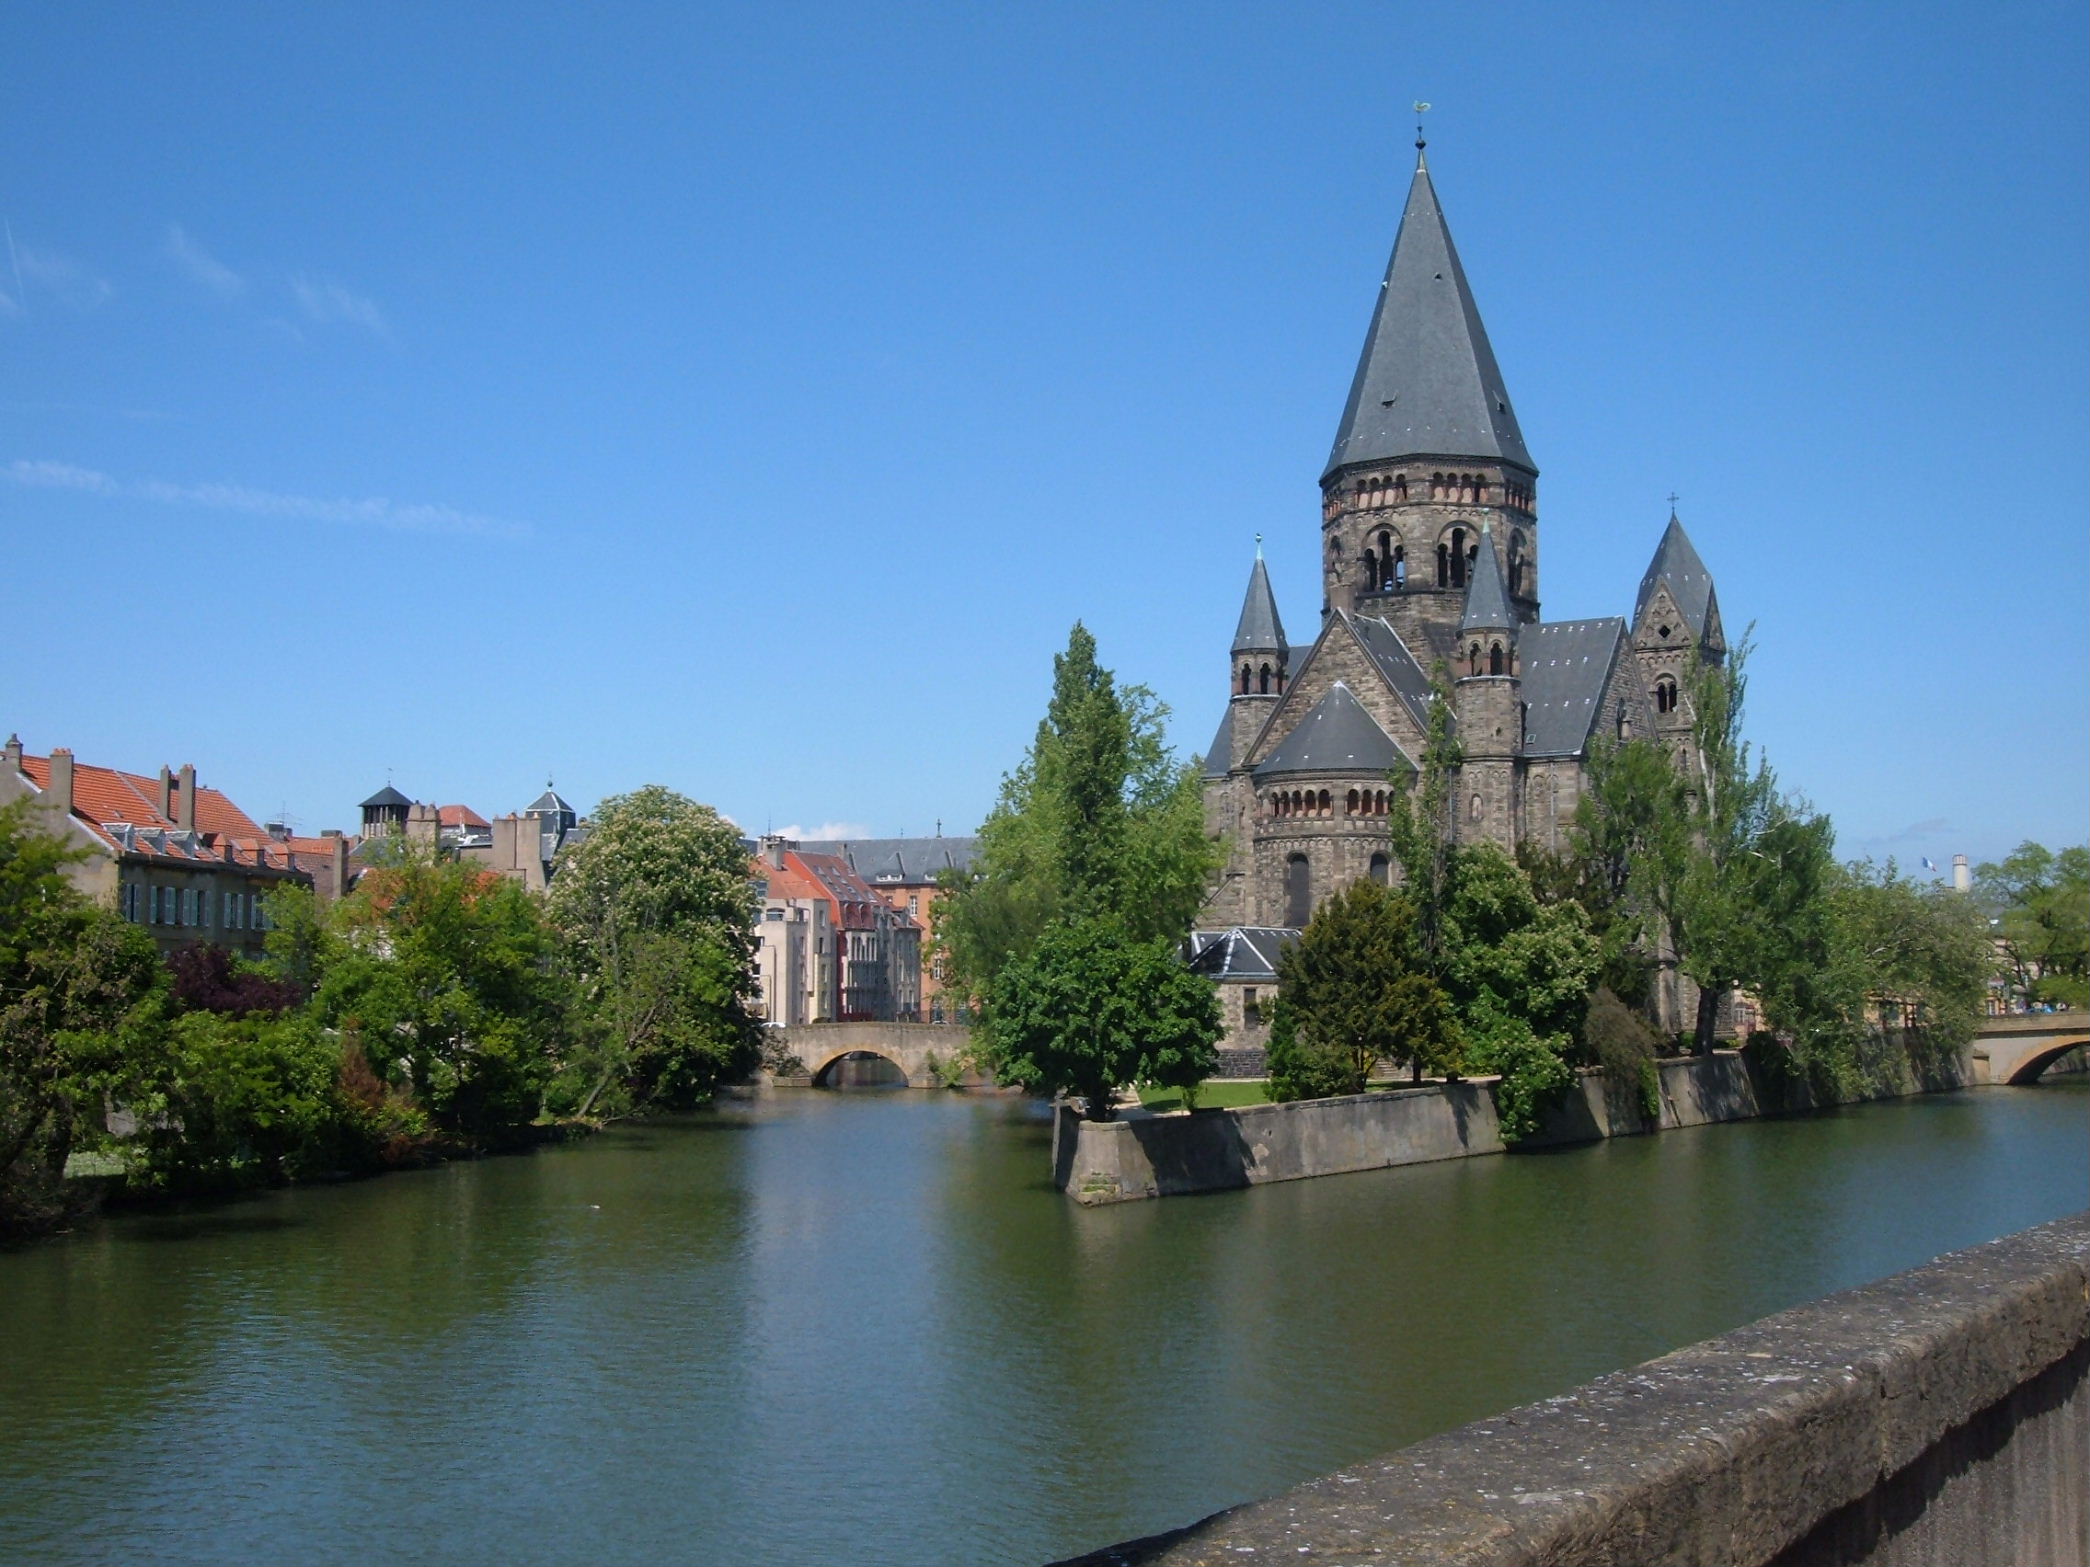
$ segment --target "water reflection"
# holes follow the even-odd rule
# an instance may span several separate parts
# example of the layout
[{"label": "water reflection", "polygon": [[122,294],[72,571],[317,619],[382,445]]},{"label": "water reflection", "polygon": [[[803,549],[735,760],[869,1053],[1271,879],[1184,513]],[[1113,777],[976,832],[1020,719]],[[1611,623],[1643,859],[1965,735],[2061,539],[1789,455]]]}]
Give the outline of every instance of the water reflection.
[{"label": "water reflection", "polygon": [[1050,1125],[1019,1101],[921,1093],[795,1093],[616,1131],[584,1144],[337,1188],[267,1194],[187,1214],[120,1217],[66,1241],[0,1257],[0,1558],[52,1561],[1034,1561],[1161,1528],[1808,1298],[2084,1205],[2090,1083],[1950,1096],[1521,1157],[1469,1161],[1083,1212],[1046,1186]]}]

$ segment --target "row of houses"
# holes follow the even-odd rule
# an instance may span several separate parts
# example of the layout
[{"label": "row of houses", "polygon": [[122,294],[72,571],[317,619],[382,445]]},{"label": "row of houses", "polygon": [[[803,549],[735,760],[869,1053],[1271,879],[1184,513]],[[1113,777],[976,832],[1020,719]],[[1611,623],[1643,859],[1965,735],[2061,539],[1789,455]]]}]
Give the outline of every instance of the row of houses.
[{"label": "row of houses", "polygon": [[[0,753],[0,805],[22,799],[78,856],[66,873],[83,891],[147,930],[164,956],[182,946],[209,942],[255,958],[265,949],[268,895],[289,884],[309,888],[324,902],[343,896],[388,840],[423,841],[544,893],[555,878],[560,854],[585,839],[590,825],[550,785],[524,809],[490,819],[466,805],[419,803],[389,783],[361,803],[359,830],[298,834],[283,822],[257,822],[220,790],[200,784],[194,766],[160,767],[156,776],[79,762],[67,747],[35,756],[13,735]],[[760,911],[757,926],[761,1009],[775,1024],[851,1020],[945,1020],[946,1004],[938,962],[923,959],[942,873],[970,866],[976,840],[938,837],[796,843],[776,836],[745,844]]]},{"label": "row of houses", "polygon": [[761,1004],[768,1022],[779,1025],[851,1020],[954,1021],[961,1014],[946,991],[939,958],[928,957],[932,907],[942,893],[944,873],[969,868],[977,845],[970,837],[798,842],[773,834],[760,839],[752,867],[762,905],[756,927]]}]

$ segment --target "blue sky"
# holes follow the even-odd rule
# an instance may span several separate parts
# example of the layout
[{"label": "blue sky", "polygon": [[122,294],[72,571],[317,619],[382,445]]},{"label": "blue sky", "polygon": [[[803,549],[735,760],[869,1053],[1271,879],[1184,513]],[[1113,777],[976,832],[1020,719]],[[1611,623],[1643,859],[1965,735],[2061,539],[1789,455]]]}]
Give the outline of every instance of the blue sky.
[{"label": "blue sky", "polygon": [[1733,629],[1757,623],[1751,727],[1788,783],[1835,816],[1845,853],[1991,857],[2022,837],[2084,838],[2090,490],[2090,121],[2081,5],[1420,6],[1422,5],[34,8],[16,11],[0,65],[0,500],[12,635],[0,664],[0,728],[139,771],[188,760],[252,811],[339,826],[387,775],[418,798],[513,810],[552,776],[577,804],[655,780],[715,803],[749,828],[969,829],[1029,737],[1069,623],[1086,619],[1112,665],[1172,703],[1181,747],[1202,747],[1225,699],[1226,647],[1259,531],[1295,643],[1315,632],[1317,484],[1408,182],[1411,99],[1430,99],[1431,166],[1541,477],[1547,617],[1626,613],[1675,491]]}]

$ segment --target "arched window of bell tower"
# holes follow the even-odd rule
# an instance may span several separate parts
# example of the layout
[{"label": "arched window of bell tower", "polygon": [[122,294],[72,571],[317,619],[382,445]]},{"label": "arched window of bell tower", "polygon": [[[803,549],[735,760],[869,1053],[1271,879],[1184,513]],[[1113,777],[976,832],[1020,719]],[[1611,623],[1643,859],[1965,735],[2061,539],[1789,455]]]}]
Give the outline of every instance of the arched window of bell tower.
[{"label": "arched window of bell tower", "polygon": [[1665,675],[1658,679],[1655,686],[1655,705],[1658,714],[1667,714],[1675,711],[1678,705],[1678,688],[1673,678]]},{"label": "arched window of bell tower", "polygon": [[1436,583],[1439,588],[1450,586],[1449,552],[1446,544],[1440,543],[1436,550]]},{"label": "arched window of bell tower", "polygon": [[1469,674],[1477,676],[1480,672],[1481,658],[1480,644],[1476,641],[1470,644],[1468,654]]},{"label": "arched window of bell tower", "polygon": [[1508,553],[1508,586],[1511,596],[1523,596],[1525,592],[1526,557],[1527,543],[1521,530],[1514,530],[1511,535]]},{"label": "arched window of bell tower", "polygon": [[1405,475],[1396,475],[1393,482],[1394,497],[1396,504],[1405,504],[1408,499],[1408,485]]},{"label": "arched window of bell tower", "polygon": [[1504,653],[1502,646],[1498,641],[1490,644],[1489,657],[1489,672],[1491,676],[1499,676],[1505,674]]},{"label": "arched window of bell tower", "polygon": [[1405,588],[1407,571],[1404,546],[1396,545],[1394,551],[1390,572],[1391,586],[1397,591]]},{"label": "arched window of bell tower", "polygon": [[1466,534],[1464,528],[1456,528],[1452,530],[1450,542],[1451,564],[1451,587],[1464,587],[1468,579],[1467,567],[1473,557],[1465,545]]},{"label": "arched window of bell tower", "polygon": [[1240,694],[1249,694],[1252,686],[1252,667],[1245,662],[1241,668],[1240,679]]},{"label": "arched window of bell tower", "polygon": [[1260,666],[1259,677],[1259,694],[1269,694],[1271,690],[1271,683],[1272,675],[1271,666],[1266,662]]}]

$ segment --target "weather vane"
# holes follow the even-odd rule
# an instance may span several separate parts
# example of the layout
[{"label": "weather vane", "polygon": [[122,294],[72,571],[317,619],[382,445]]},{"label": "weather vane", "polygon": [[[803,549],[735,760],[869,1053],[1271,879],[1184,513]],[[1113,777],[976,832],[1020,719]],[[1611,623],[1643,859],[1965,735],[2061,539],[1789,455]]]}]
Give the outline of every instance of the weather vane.
[{"label": "weather vane", "polygon": [[1430,110],[1431,104],[1425,101],[1417,101],[1412,105],[1417,118],[1416,145],[1419,152],[1426,146],[1424,135],[1422,116]]}]

